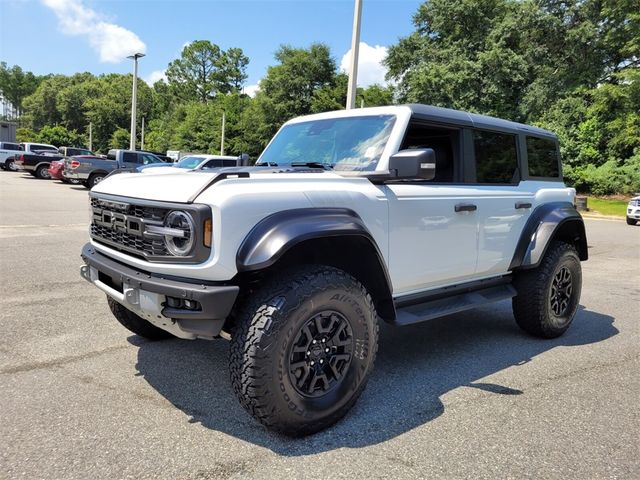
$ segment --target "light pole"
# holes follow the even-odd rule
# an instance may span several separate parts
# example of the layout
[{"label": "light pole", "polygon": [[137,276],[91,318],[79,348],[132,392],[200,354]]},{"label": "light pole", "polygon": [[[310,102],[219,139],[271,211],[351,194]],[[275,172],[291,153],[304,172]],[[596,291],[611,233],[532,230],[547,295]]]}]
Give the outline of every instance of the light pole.
[{"label": "light pole", "polygon": [[354,15],[352,36],[351,57],[351,62],[348,83],[348,87],[346,109],[351,109],[355,108],[356,99],[357,77],[358,58],[359,54],[360,30],[362,7],[362,0],[355,0]]},{"label": "light pole", "polygon": [[130,150],[135,150],[136,144],[136,120],[137,98],[137,93],[138,59],[143,57],[146,55],[142,53],[136,53],[126,58],[134,59],[134,70],[132,92],[132,100],[131,123]]}]

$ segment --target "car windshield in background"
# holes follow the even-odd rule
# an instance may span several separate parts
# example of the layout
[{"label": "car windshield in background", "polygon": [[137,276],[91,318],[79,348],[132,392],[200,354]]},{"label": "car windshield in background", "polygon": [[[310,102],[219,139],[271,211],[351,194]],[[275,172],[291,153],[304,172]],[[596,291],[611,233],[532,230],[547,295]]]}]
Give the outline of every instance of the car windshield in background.
[{"label": "car windshield in background", "polygon": [[193,169],[197,167],[205,158],[205,157],[192,156],[188,156],[183,158],[173,166],[186,169]]},{"label": "car windshield in background", "polygon": [[396,119],[395,115],[377,115],[312,121],[287,125],[280,131],[258,160],[257,165],[278,166],[296,164],[320,164],[344,171],[371,171],[375,169],[385,147]]}]

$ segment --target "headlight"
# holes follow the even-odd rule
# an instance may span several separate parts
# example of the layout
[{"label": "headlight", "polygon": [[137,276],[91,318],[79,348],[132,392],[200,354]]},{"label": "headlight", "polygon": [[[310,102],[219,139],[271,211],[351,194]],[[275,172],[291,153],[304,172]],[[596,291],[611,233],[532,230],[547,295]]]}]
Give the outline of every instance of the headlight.
[{"label": "headlight", "polygon": [[174,210],[169,213],[166,218],[164,224],[166,228],[164,238],[165,244],[170,253],[177,256],[187,256],[191,251],[195,241],[196,234],[194,222],[191,216],[182,211]]}]

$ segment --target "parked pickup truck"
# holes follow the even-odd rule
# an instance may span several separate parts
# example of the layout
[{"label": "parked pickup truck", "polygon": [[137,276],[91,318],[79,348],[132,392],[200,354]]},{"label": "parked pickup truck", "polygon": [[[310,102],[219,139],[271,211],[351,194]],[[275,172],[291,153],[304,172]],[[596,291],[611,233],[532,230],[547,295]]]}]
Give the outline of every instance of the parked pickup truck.
[{"label": "parked pickup truck", "polygon": [[51,161],[65,158],[59,152],[58,148],[52,145],[31,143],[20,143],[23,148],[23,152],[15,157],[15,163],[18,169],[23,170],[40,179],[49,179],[50,177],[48,170]]},{"label": "parked pickup truck", "polygon": [[14,157],[19,154],[22,150],[22,146],[18,143],[6,142],[0,142],[0,168],[7,170],[17,170],[17,167],[14,161]]},{"label": "parked pickup truck", "polygon": [[65,178],[80,180],[86,188],[92,188],[109,174],[114,171],[120,169],[134,169],[142,165],[147,165],[157,163],[165,163],[155,155],[148,152],[115,149],[108,152],[106,159],[101,157],[93,156],[79,156],[65,159],[64,174]]},{"label": "parked pickup truck", "polygon": [[[574,206],[575,190],[564,185],[557,136],[548,130],[481,115],[423,105],[407,105],[329,112],[290,120],[282,127],[258,159],[257,166],[201,170],[172,169],[171,173],[125,173],[111,176],[89,193],[91,208],[90,243],[83,248],[81,276],[106,293],[114,318],[130,331],[147,338],[228,339],[231,384],[242,406],[262,424],[289,435],[307,435],[334,424],[354,405],[372,371],[378,346],[378,321],[401,327],[445,317],[455,322],[455,313],[500,301],[510,301],[516,325],[536,337],[556,338],[568,330],[578,311],[582,283],[581,262],[589,258],[584,223]],[[523,348],[523,342],[505,325],[500,325],[513,349]],[[380,421],[399,421],[402,412]],[[385,361],[397,362],[388,350]],[[97,316],[87,311],[88,323]],[[229,414],[214,406],[216,414]]]}]

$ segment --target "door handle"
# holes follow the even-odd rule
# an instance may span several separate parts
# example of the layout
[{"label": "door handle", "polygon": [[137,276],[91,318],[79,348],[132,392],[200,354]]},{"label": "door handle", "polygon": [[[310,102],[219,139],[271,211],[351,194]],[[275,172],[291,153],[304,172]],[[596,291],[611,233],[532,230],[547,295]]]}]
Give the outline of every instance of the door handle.
[{"label": "door handle", "polygon": [[532,204],[528,202],[516,202],[515,205],[515,209],[527,209],[532,207]]},{"label": "door handle", "polygon": [[456,212],[473,211],[477,210],[477,206],[473,204],[467,204],[461,203],[463,204],[456,204],[454,208]]}]

